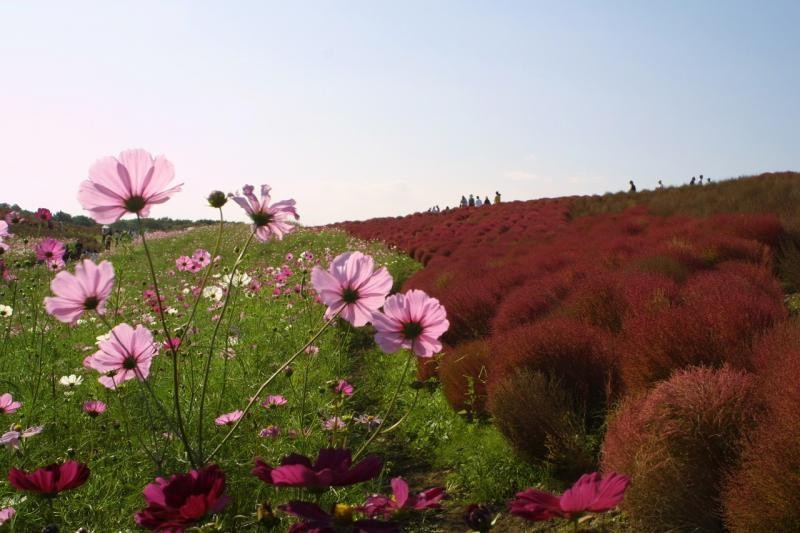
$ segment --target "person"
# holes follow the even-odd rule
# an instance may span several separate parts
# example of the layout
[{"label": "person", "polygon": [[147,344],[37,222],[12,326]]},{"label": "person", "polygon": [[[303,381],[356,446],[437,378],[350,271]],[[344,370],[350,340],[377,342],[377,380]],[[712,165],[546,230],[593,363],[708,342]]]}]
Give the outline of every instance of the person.
[{"label": "person", "polygon": [[690,184],[691,186],[695,185],[696,179],[694,176],[691,179]]},{"label": "person", "polygon": [[699,176],[699,184],[702,185],[703,185],[703,180],[704,178],[702,174],[700,175]]},{"label": "person", "polygon": [[460,203],[460,207],[466,207],[468,206],[468,202],[465,196],[463,194]]},{"label": "person", "polygon": [[498,190],[495,194],[494,203],[495,205],[500,203],[501,201],[501,195]]},{"label": "person", "polygon": [[491,203],[487,195],[484,200],[483,205],[484,205],[486,206],[491,205]]},{"label": "person", "polygon": [[477,207],[481,207],[482,205],[482,200],[479,195],[478,195],[476,199],[475,200],[475,206]]},{"label": "person", "polygon": [[662,184],[662,180],[659,179],[658,182],[658,187],[659,189],[663,189],[664,187],[663,182]]},{"label": "person", "polygon": [[630,186],[629,193],[636,193],[637,191],[636,187],[633,181],[634,180],[629,180],[629,181]]},{"label": "person", "polygon": [[475,206],[475,202],[474,195],[470,194],[468,202],[468,206],[470,207],[474,207]]}]

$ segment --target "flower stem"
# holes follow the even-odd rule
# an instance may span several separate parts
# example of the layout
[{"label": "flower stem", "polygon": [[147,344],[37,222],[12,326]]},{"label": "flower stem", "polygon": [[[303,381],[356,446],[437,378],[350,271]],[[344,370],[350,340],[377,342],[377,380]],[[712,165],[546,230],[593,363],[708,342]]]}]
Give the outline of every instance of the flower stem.
[{"label": "flower stem", "polygon": [[[173,342],[167,342],[172,353],[173,401],[179,438],[183,444],[190,462],[194,468],[200,468],[187,437],[183,421],[180,404],[179,374],[178,369],[178,354]],[[167,326],[152,258],[147,243],[144,230],[141,219],[137,212],[137,219],[138,227],[151,275],[156,295],[158,312],[165,336],[168,341],[172,338],[168,326]]]},{"label": "flower stem", "polygon": [[339,312],[336,312],[331,318],[327,320],[317,333],[303,346],[290,357],[265,381],[261,384],[245,408],[241,417],[236,422],[215,448],[205,460],[207,464],[223,446],[230,437],[236,430],[251,408],[258,400],[258,398],[265,388],[297,358],[309,346],[319,338],[324,331],[329,327],[338,316]]},{"label": "flower stem", "polygon": [[372,442],[381,432],[382,428],[385,423],[387,418],[391,413],[402,388],[405,383],[406,377],[414,357],[410,355],[407,359],[400,379],[388,406],[381,419],[378,426],[365,442],[353,456],[353,460],[359,457]]}]

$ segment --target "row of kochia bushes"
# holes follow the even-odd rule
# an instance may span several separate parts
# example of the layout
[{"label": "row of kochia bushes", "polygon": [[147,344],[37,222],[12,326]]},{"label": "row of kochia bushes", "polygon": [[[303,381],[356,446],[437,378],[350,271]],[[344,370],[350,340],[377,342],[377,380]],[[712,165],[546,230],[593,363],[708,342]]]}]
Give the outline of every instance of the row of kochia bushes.
[{"label": "row of kochia bushes", "polygon": [[800,426],[795,415],[800,406],[800,329],[789,320],[772,261],[784,233],[778,218],[770,215],[716,215],[700,218],[679,216],[656,217],[637,207],[620,214],[567,219],[568,200],[545,200],[397,219],[382,219],[345,225],[351,233],[401,246],[428,265],[408,281],[403,289],[420,288],[439,298],[448,311],[451,327],[445,338],[449,349],[437,365],[420,368],[420,375],[438,374],[449,402],[456,409],[490,417],[524,459],[547,466],[564,484],[594,468],[625,473],[634,479],[622,504],[636,530],[800,531]]}]

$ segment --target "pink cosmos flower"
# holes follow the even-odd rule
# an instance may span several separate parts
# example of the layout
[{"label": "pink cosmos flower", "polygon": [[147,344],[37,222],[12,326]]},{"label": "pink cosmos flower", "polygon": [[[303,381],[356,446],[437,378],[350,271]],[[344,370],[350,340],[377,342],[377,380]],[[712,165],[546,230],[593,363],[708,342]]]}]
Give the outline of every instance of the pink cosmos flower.
[{"label": "pink cosmos flower", "polygon": [[269,437],[270,438],[277,438],[281,432],[279,427],[274,425],[269,425],[261,430],[259,434],[260,437],[265,438]]},{"label": "pink cosmos flower", "polygon": [[252,474],[268,484],[276,486],[289,486],[304,487],[312,489],[323,489],[333,486],[348,486],[372,479],[380,473],[383,465],[382,459],[375,455],[369,455],[353,467],[351,453],[348,449],[328,448],[321,448],[313,465],[309,458],[298,454],[291,454],[283,458],[280,466],[274,468],[260,458],[255,459],[256,466],[251,470]]},{"label": "pink cosmos flower", "polygon": [[401,510],[422,510],[436,508],[440,508],[440,501],[447,497],[445,490],[441,487],[432,488],[413,495],[409,493],[408,483],[401,477],[391,479],[392,496],[376,495],[370,496],[362,507],[363,512],[371,518],[381,517],[387,520]]},{"label": "pink cosmos flower", "polygon": [[268,408],[272,408],[284,405],[288,403],[285,397],[281,395],[270,395],[261,403],[262,407]]},{"label": "pink cosmos flower", "polygon": [[345,380],[340,379],[334,387],[334,391],[343,395],[344,396],[352,396],[354,391],[354,387],[350,383]]},{"label": "pink cosmos flower", "polygon": [[370,519],[354,520],[352,507],[345,504],[335,504],[330,514],[314,503],[299,501],[291,501],[278,507],[282,511],[303,519],[303,521],[292,525],[288,530],[288,533],[331,533],[339,531],[346,531],[356,533],[392,533],[400,531],[398,524]]},{"label": "pink cosmos flower", "polygon": [[326,318],[332,317],[338,311],[341,317],[356,327],[360,327],[371,321],[373,313],[382,306],[394,280],[384,266],[375,272],[373,258],[358,252],[349,252],[340,255],[335,258],[327,271],[315,266],[311,274],[312,285],[328,308]]},{"label": "pink cosmos flower", "polygon": [[19,212],[15,211],[9,211],[4,218],[5,222],[9,225],[14,225],[22,222],[24,219]]},{"label": "pink cosmos flower", "polygon": [[0,239],[7,237],[9,237],[11,234],[9,230],[9,225],[10,224],[5,221],[0,220]]},{"label": "pink cosmos flower", "polygon": [[174,178],[174,166],[161,155],[154,159],[150,153],[142,149],[121,151],[118,159],[111,156],[100,159],[90,168],[88,179],[82,182],[79,189],[78,198],[81,204],[99,224],[109,224],[118,220],[127,213],[148,217],[152,205],[164,203],[175,193],[181,190],[181,184],[171,188],[166,187]]},{"label": "pink cosmos flower", "polygon": [[17,450],[20,449],[20,441],[36,435],[42,432],[45,426],[34,426],[26,429],[22,429],[18,431],[13,429],[10,431],[3,434],[0,438],[0,445]]},{"label": "pink cosmos flower", "polygon": [[233,200],[243,208],[252,220],[256,238],[262,242],[267,242],[273,234],[280,241],[284,235],[294,230],[295,226],[289,222],[291,216],[299,220],[295,207],[295,200],[291,199],[278,202],[270,206],[270,195],[271,187],[267,185],[261,185],[261,196],[260,201],[254,194],[254,187],[250,185],[244,185],[242,196],[233,196]]},{"label": "pink cosmos flower", "polygon": [[309,355],[317,355],[319,352],[319,347],[315,345],[310,345],[305,348],[304,352]]},{"label": "pink cosmos flower", "polygon": [[242,410],[237,410],[221,415],[215,419],[215,423],[220,426],[225,425],[232,425],[238,421],[244,414]]},{"label": "pink cosmos flower", "polygon": [[340,430],[345,428],[346,426],[345,422],[338,416],[335,416],[323,421],[323,428],[328,431],[335,431]]},{"label": "pink cosmos flower", "polygon": [[35,217],[45,222],[49,222],[52,218],[52,214],[50,210],[46,208],[38,208],[35,214]]},{"label": "pink cosmos flower", "polygon": [[142,381],[148,377],[151,363],[153,358],[157,352],[152,333],[142,325],[137,325],[135,329],[126,323],[122,323],[113,328],[109,338],[99,343],[99,350],[92,355],[89,363],[90,367],[104,374],[97,380],[107,388],[114,389],[125,381],[136,378]]},{"label": "pink cosmos flower", "polygon": [[203,249],[197,249],[192,255],[192,259],[199,264],[201,268],[206,266],[211,263],[211,254],[207,251]]},{"label": "pink cosmos flower", "polygon": [[94,310],[101,315],[105,314],[106,308],[106,302],[111,293],[115,277],[112,264],[108,261],[102,261],[98,266],[89,259],[85,259],[76,265],[74,275],[66,271],[58,273],[51,283],[51,289],[56,297],[46,297],[44,301],[47,312],[62,322],[75,324],[84,311]]},{"label": "pink cosmos flower", "polygon": [[12,507],[7,507],[0,510],[0,525],[4,524],[9,520],[16,514],[16,510]]},{"label": "pink cosmos flower", "polygon": [[138,525],[154,531],[182,532],[208,515],[222,511],[231,499],[225,495],[225,475],[217,465],[212,464],[200,470],[193,470],[186,474],[176,474],[167,479],[158,477],[144,488],[143,493],[147,507],[136,513],[135,520]]},{"label": "pink cosmos flower", "polygon": [[630,481],[630,477],[612,472],[603,477],[596,472],[589,474],[585,474],[569,489],[561,497],[532,488],[516,494],[516,498],[509,503],[509,512],[531,521],[542,521],[557,517],[571,519],[585,512],[599,513],[609,510],[617,506],[622,500]]},{"label": "pink cosmos flower", "polygon": [[447,330],[449,325],[444,308],[437,299],[429,297],[426,293],[420,290],[411,290],[404,294],[396,294],[386,299],[383,313],[374,312],[372,320],[376,330],[375,341],[385,353],[392,353],[401,348],[411,349],[417,356],[427,358],[442,350],[442,343],[438,340]]},{"label": "pink cosmos flower", "polygon": [[22,404],[18,401],[14,401],[12,395],[8,393],[3,393],[5,394],[0,395],[0,414],[13,414],[20,408]]},{"label": "pink cosmos flower", "polygon": [[175,261],[176,266],[177,270],[182,271],[188,271],[193,263],[195,263],[193,259],[187,256],[179,256]]},{"label": "pink cosmos flower", "polygon": [[43,262],[56,260],[63,260],[66,249],[62,242],[52,238],[45,238],[36,245],[35,250],[37,260]]},{"label": "pink cosmos flower", "polygon": [[86,414],[93,418],[98,416],[106,411],[107,407],[105,403],[101,401],[97,400],[88,400],[83,403],[83,409]]}]

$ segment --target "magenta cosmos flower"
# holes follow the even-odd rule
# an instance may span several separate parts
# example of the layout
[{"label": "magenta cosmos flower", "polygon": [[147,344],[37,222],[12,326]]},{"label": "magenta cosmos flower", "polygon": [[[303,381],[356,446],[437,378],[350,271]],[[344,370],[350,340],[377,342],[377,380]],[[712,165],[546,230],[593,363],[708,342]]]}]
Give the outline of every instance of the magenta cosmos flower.
[{"label": "magenta cosmos flower", "polygon": [[244,414],[242,410],[235,410],[235,411],[227,413],[221,415],[214,420],[217,425],[232,425],[238,421]]},{"label": "magenta cosmos flower", "polygon": [[400,531],[397,524],[370,519],[355,520],[354,515],[354,508],[346,504],[335,504],[330,514],[316,504],[302,501],[291,501],[286,504],[279,506],[280,510],[303,519],[303,521],[292,525],[288,530],[289,533],[333,533],[341,531],[356,533],[391,532]]},{"label": "magenta cosmos flower", "polygon": [[14,401],[12,395],[8,393],[3,393],[5,394],[0,395],[0,414],[13,414],[20,408],[22,404],[18,401]]},{"label": "magenta cosmos flower", "polygon": [[318,459],[312,464],[310,458],[297,454],[291,454],[283,459],[280,466],[274,468],[259,458],[255,459],[256,466],[250,472],[266,483],[277,486],[291,486],[304,487],[312,489],[325,489],[332,486],[344,486],[351,485],[372,479],[378,475],[383,465],[382,459],[374,455],[367,456],[353,467],[351,453],[348,449],[324,448],[319,451]]},{"label": "magenta cosmos flower", "polygon": [[136,378],[143,380],[147,378],[152,360],[157,351],[152,334],[148,329],[139,324],[135,328],[123,322],[112,329],[109,338],[99,343],[99,350],[91,356],[88,365],[92,368],[104,374],[97,380],[108,388],[113,389],[128,380]]},{"label": "magenta cosmos flower", "polygon": [[376,495],[370,496],[361,509],[371,518],[380,517],[388,519],[400,511],[411,510],[421,510],[439,508],[441,500],[447,497],[445,490],[441,487],[432,488],[413,495],[409,493],[408,483],[400,477],[391,479],[392,496]]},{"label": "magenta cosmos flower", "polygon": [[49,222],[52,218],[52,214],[50,210],[46,208],[38,208],[35,214],[35,217],[45,222]]},{"label": "magenta cosmos flower", "polygon": [[233,196],[233,200],[245,210],[252,221],[256,238],[262,242],[266,242],[273,236],[279,240],[292,231],[295,226],[289,222],[290,218],[299,219],[295,207],[295,200],[291,199],[278,202],[270,206],[270,195],[271,187],[267,185],[261,185],[261,199],[257,198],[254,193],[254,187],[250,185],[243,185],[242,196]]},{"label": "magenta cosmos flower", "polygon": [[358,252],[349,252],[337,256],[332,262],[327,271],[315,266],[311,274],[312,283],[324,304],[328,306],[325,317],[329,318],[339,311],[342,318],[357,327],[365,326],[372,318],[373,312],[377,311],[384,303],[393,283],[392,277],[384,266],[375,271],[373,258]]},{"label": "magenta cosmos flower", "polygon": [[557,517],[571,519],[587,512],[597,513],[609,510],[617,506],[622,500],[626,489],[630,482],[630,477],[612,472],[603,477],[596,473],[585,474],[569,489],[561,497],[532,488],[516,494],[516,498],[509,503],[509,512],[531,521],[542,521]]},{"label": "magenta cosmos flower", "polygon": [[71,460],[64,463],[55,463],[39,469],[29,474],[16,468],[12,468],[8,475],[8,482],[17,489],[34,492],[46,496],[54,496],[61,492],[79,487],[87,481],[91,470],[84,464]]},{"label": "magenta cosmos flower", "polygon": [[106,260],[97,265],[90,260],[86,259],[76,265],[74,275],[66,271],[58,273],[51,283],[51,289],[56,297],[46,297],[44,301],[47,312],[62,322],[75,324],[84,311],[94,310],[99,314],[105,314],[107,300],[111,293],[115,276],[112,264]]},{"label": "magenta cosmos flower", "polygon": [[79,189],[78,198],[81,204],[99,224],[109,224],[118,220],[127,213],[148,216],[152,205],[166,202],[172,194],[181,190],[181,184],[168,189],[168,185],[174,178],[174,169],[172,164],[161,155],[154,159],[150,153],[142,149],[122,151],[117,159],[111,156],[100,159],[90,168],[88,179],[82,182]]},{"label": "magenta cosmos flower", "polygon": [[46,262],[53,261],[62,261],[65,253],[66,253],[66,247],[62,242],[52,238],[45,238],[36,245],[35,250],[36,257],[38,261]]},{"label": "magenta cosmos flower", "polygon": [[411,349],[416,356],[427,358],[442,350],[442,344],[438,339],[446,332],[449,326],[445,309],[437,299],[429,297],[426,293],[420,290],[411,290],[404,294],[396,294],[386,299],[382,313],[374,312],[372,319],[376,332],[375,338],[376,342],[384,352],[392,353],[401,348]]},{"label": "magenta cosmos flower", "polygon": [[101,401],[97,400],[88,400],[83,403],[83,409],[86,414],[93,418],[98,416],[106,411],[107,407],[105,403]]},{"label": "magenta cosmos flower", "polygon": [[145,487],[143,493],[147,507],[136,513],[135,520],[138,525],[151,530],[180,532],[193,525],[208,515],[222,511],[229,502],[229,498],[225,494],[225,475],[217,465],[212,464],[200,470],[193,470],[186,474],[176,474],[167,479],[159,477]]}]

